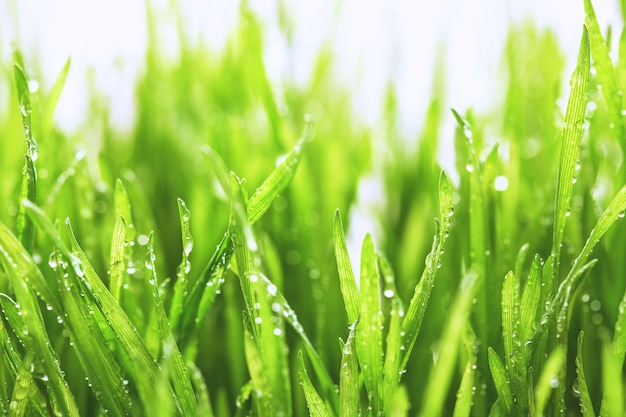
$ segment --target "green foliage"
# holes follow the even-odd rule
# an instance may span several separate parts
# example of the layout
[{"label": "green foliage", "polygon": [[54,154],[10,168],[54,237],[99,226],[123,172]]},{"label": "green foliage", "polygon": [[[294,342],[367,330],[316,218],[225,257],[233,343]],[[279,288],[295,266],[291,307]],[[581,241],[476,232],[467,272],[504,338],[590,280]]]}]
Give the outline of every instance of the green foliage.
[{"label": "green foliage", "polygon": [[[409,151],[399,133],[396,86],[389,84],[380,139],[373,139],[351,110],[350,93],[334,83],[332,55],[322,49],[307,86],[272,85],[263,66],[263,27],[243,1],[239,26],[220,55],[191,47],[180,30],[181,58],[175,62],[163,62],[156,40],[158,15],[147,13],[150,36],[145,72],[137,87],[138,116],[132,134],[116,134],[95,91],[89,119],[81,132],[71,136],[55,127],[53,115],[71,66],[68,59],[49,91],[30,92],[29,79],[37,73],[18,49],[7,64],[1,81],[16,88],[0,115],[0,198],[6,203],[0,207],[0,413],[9,415],[284,416],[399,416],[416,415],[492,416],[623,415],[626,338],[626,293],[623,221],[626,205],[623,89],[626,85],[626,36],[623,32],[615,55],[589,0],[583,6],[586,17],[565,114],[558,114],[564,60],[553,35],[527,24],[511,29],[504,56],[508,78],[502,113],[479,115],[471,111],[444,113],[444,80],[437,76],[417,148]],[[385,202],[377,213],[381,237],[357,230],[351,220],[360,181],[375,166],[381,166]],[[454,158],[457,172],[443,172],[436,162],[443,120],[457,123]],[[353,267],[350,237],[362,240],[358,275]],[[285,5],[281,2],[280,21],[287,40],[293,35]],[[83,140],[101,130],[100,150]]]}]

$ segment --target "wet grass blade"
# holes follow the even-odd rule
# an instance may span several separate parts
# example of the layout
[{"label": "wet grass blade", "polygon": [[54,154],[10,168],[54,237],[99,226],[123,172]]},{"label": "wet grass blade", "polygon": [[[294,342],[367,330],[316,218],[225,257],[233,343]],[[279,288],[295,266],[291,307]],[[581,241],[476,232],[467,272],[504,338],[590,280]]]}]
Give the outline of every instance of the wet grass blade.
[{"label": "wet grass blade", "polygon": [[354,323],[357,319],[359,314],[359,297],[355,279],[348,253],[346,243],[341,217],[337,209],[334,217],[333,232],[335,256],[339,273],[341,291],[343,296],[347,316],[350,323]]},{"label": "wet grass blade", "polygon": [[342,346],[342,356],[340,369],[339,396],[340,407],[339,416],[354,416],[359,414],[359,393],[360,389],[359,376],[358,360],[354,345],[355,341],[356,329],[357,324],[356,322],[351,325],[348,337],[346,341]]},{"label": "wet grass blade", "polygon": [[584,0],[584,7],[586,15],[585,23],[589,33],[589,39],[591,52],[596,70],[596,76],[607,106],[607,111],[612,128],[615,132],[615,137],[622,142],[624,137],[624,128],[622,110],[622,102],[621,93],[618,93],[618,88],[615,70],[609,54],[609,48],[605,40],[597,20],[596,15],[591,0]]},{"label": "wet grass blade", "polygon": [[12,417],[19,417],[24,416],[27,406],[29,398],[29,391],[31,388],[33,380],[34,363],[34,351],[29,349],[24,357],[15,381],[11,398],[8,415]]},{"label": "wet grass blade", "polygon": [[505,367],[498,354],[489,346],[488,353],[489,367],[491,372],[495,387],[500,403],[504,409],[505,415],[513,415],[513,406],[514,402],[511,388]]},{"label": "wet grass blade", "polygon": [[[37,184],[35,167],[31,158],[27,155],[25,155],[25,164],[23,170],[22,187],[20,195],[20,200],[27,199],[36,203],[36,182]],[[18,212],[16,229],[17,227],[18,238],[29,252],[32,252],[34,243],[34,229],[30,220],[26,217],[24,208],[21,204]]]},{"label": "wet grass blade", "polygon": [[307,116],[306,125],[303,134],[294,147],[284,158],[278,166],[268,177],[249,199],[247,209],[248,221],[251,226],[267,211],[276,197],[280,194],[291,181],[294,175],[306,143],[312,139],[313,135],[313,122],[311,118]]},{"label": "wet grass blade", "polygon": [[68,75],[72,59],[68,58],[65,63],[59,74],[55,80],[46,98],[45,105],[45,111],[43,115],[43,121],[42,123],[44,136],[47,137],[52,127],[54,114]]},{"label": "wet grass blade", "polygon": [[172,333],[162,301],[159,293],[155,262],[156,258],[153,247],[153,236],[151,232],[149,237],[148,246],[148,251],[146,261],[146,267],[150,272],[151,276],[149,282],[152,290],[160,335],[162,356],[162,362],[168,364],[167,368],[170,373],[170,378],[183,416],[198,416],[197,404],[195,398],[195,394],[188,373],[187,367],[185,363]]},{"label": "wet grass blade", "polygon": [[560,254],[564,233],[566,220],[570,212],[570,202],[572,195],[575,175],[579,165],[578,159],[580,144],[583,135],[585,112],[588,99],[590,66],[590,54],[589,37],[587,28],[583,26],[583,31],[577,64],[570,80],[571,91],[569,96],[563,129],[558,169],[552,253],[553,259],[553,273],[552,288],[548,288],[548,294],[555,294],[559,276]]},{"label": "wet grass blade", "polygon": [[584,417],[596,417],[588,388],[585,376],[583,362],[583,343],[584,333],[582,330],[578,336],[577,342],[576,367],[577,378],[575,381],[576,387],[575,387],[580,396],[581,411]]},{"label": "wet grass blade", "polygon": [[111,245],[110,268],[110,282],[109,286],[112,297],[119,303],[121,291],[123,284],[126,270],[125,253],[125,248],[127,243],[126,238],[126,224],[123,217],[121,216],[117,218],[114,226]]},{"label": "wet grass blade", "polygon": [[177,328],[186,300],[188,293],[188,275],[191,268],[191,264],[189,260],[189,256],[193,248],[193,239],[190,230],[190,212],[183,200],[179,198],[177,201],[181,228],[182,244],[183,249],[181,262],[177,270],[177,280],[174,287],[174,293],[170,308],[170,320],[172,324],[172,328]]},{"label": "wet grass blade", "polygon": [[421,327],[430,296],[434,285],[437,272],[441,266],[445,243],[447,237],[449,233],[450,221],[453,214],[452,201],[452,192],[447,178],[443,170],[440,175],[439,188],[440,219],[438,231],[433,240],[432,249],[426,259],[426,266],[418,283],[415,288],[415,291],[407,309],[405,317],[402,324],[402,329],[404,336],[402,341],[403,353],[401,364],[399,369],[405,369]]},{"label": "wet grass blade", "polygon": [[383,363],[382,334],[383,318],[381,309],[379,279],[373,242],[371,237],[368,233],[363,242],[361,256],[360,291],[360,318],[357,324],[356,337],[356,348],[367,393],[369,405],[375,415],[382,413],[384,408],[382,400]]},{"label": "wet grass blade", "polygon": [[330,417],[334,415],[332,413],[312,384],[305,367],[302,351],[298,351],[298,355],[300,382],[302,386],[305,396],[310,417]]},{"label": "wet grass blade", "polygon": [[537,254],[532,263],[528,278],[525,284],[520,305],[520,330],[521,338],[524,343],[530,339],[537,325],[537,316],[543,303],[541,303],[541,292],[542,288],[541,275],[542,261]]},{"label": "wet grass blade", "polygon": [[624,384],[622,374],[622,369],[618,368],[613,354],[609,346],[604,346],[602,350],[602,385],[603,389],[601,406],[599,416],[620,416],[624,415]]}]

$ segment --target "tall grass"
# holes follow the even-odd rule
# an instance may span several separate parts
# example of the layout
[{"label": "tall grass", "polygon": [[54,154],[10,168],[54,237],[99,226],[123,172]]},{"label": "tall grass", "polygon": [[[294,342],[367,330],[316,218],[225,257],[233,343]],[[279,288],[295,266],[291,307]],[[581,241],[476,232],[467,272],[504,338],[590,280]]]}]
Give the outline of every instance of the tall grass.
[{"label": "tall grass", "polygon": [[[349,93],[333,82],[332,55],[322,50],[307,87],[273,86],[264,70],[262,30],[253,13],[243,4],[239,27],[220,56],[186,46],[178,62],[163,63],[156,42],[157,22],[148,14],[151,37],[146,56],[146,71],[136,88],[138,115],[132,135],[117,134],[108,124],[108,110],[94,97],[89,119],[80,134],[68,135],[54,126],[54,111],[71,65],[69,59],[49,91],[31,92],[28,80],[37,73],[18,49],[4,65],[2,82],[13,87],[8,108],[0,114],[1,139],[0,216],[0,410],[7,415],[291,416],[424,415],[485,416],[624,415],[625,304],[624,211],[626,207],[624,103],[626,37],[604,33],[588,0],[578,58],[574,68],[566,68],[554,34],[527,25],[511,29],[504,56],[508,80],[502,112],[487,115],[443,108],[443,80],[436,80],[416,153],[407,152],[397,128],[396,86],[389,85],[381,138],[354,119]],[[363,239],[360,255],[349,251],[346,236],[361,179],[381,160],[385,202],[377,212],[383,233],[377,241],[367,231],[351,230]],[[446,117],[457,122],[454,153],[458,182],[438,166],[440,127]],[[101,134],[101,148],[92,154],[86,140]],[[561,91],[561,80],[571,73],[569,90]],[[307,109],[322,106],[323,114],[307,115]],[[616,61],[610,53],[613,42],[619,45]]]}]

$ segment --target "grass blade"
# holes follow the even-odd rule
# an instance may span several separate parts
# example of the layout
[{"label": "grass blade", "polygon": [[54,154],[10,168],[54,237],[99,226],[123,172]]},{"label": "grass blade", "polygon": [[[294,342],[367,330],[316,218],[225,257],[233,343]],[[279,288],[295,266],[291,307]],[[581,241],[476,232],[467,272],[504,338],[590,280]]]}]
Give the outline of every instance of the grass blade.
[{"label": "grass blade", "polygon": [[575,382],[576,384],[576,391],[578,391],[580,398],[581,411],[584,417],[595,417],[595,415],[584,372],[583,361],[583,341],[584,333],[582,330],[578,336],[577,343],[576,368],[577,378]]},{"label": "grass blade", "polygon": [[110,268],[110,282],[109,286],[112,297],[119,303],[120,301],[121,290],[123,285],[126,268],[125,258],[126,236],[126,224],[123,217],[121,216],[117,218],[114,226],[111,245]]},{"label": "grass blade", "polygon": [[544,411],[552,392],[557,386],[559,383],[559,375],[564,364],[565,360],[565,353],[562,347],[557,347],[549,356],[540,375],[535,388],[535,415],[539,416],[544,415]]},{"label": "grass blade", "polygon": [[457,393],[457,400],[455,405],[453,417],[469,417],[471,413],[475,388],[474,387],[476,376],[477,363],[476,344],[476,337],[470,325],[466,325],[466,330],[464,338],[464,345],[466,350],[467,360],[459,389]]},{"label": "grass blade", "polygon": [[310,416],[313,417],[329,417],[333,415],[330,409],[326,405],[312,384],[305,367],[302,351],[298,351],[298,355],[300,382],[303,388]]},{"label": "grass blade", "polygon": [[552,287],[547,289],[549,294],[555,294],[559,275],[560,253],[564,234],[565,224],[570,212],[570,202],[573,190],[573,184],[578,164],[579,145],[583,135],[583,127],[586,107],[588,99],[590,67],[590,54],[589,37],[587,28],[583,26],[583,31],[577,64],[570,80],[571,89],[568,102],[562,136],[557,183],[552,254],[553,258],[553,274]]},{"label": "grass blade", "polygon": [[356,329],[357,324],[356,322],[351,325],[348,337],[345,343],[342,347],[342,355],[340,371],[339,397],[340,405],[339,416],[354,416],[359,414],[359,375],[358,360],[354,345],[355,341]]},{"label": "grass blade", "polygon": [[190,230],[190,212],[183,200],[179,198],[177,201],[181,228],[182,244],[183,249],[181,262],[177,270],[177,280],[174,287],[174,293],[170,309],[170,319],[172,323],[172,328],[177,328],[179,319],[182,314],[188,292],[188,275],[191,268],[191,264],[189,260],[189,256],[193,248],[193,239]]},{"label": "grass blade", "polygon": [[52,127],[54,114],[68,75],[72,59],[68,58],[65,63],[59,74],[55,80],[47,96],[45,104],[45,111],[42,118],[43,119],[42,126],[43,126],[44,138],[46,138]]},{"label": "grass blade", "polygon": [[9,409],[9,416],[14,417],[20,417],[24,415],[27,407],[29,396],[29,392],[33,379],[32,374],[34,370],[34,351],[29,349],[24,357],[15,381]]},{"label": "grass blade", "polygon": [[423,272],[420,280],[416,286],[414,294],[407,309],[405,317],[402,324],[402,328],[404,335],[402,342],[404,349],[400,369],[405,369],[415,342],[419,333],[438,270],[441,265],[444,249],[445,241],[449,233],[450,220],[454,212],[452,206],[452,192],[447,177],[442,170],[439,185],[440,227],[433,240],[432,249],[426,259],[426,267]]},{"label": "grass blade", "polygon": [[505,415],[513,415],[513,406],[514,402],[511,388],[505,367],[497,353],[489,346],[488,355],[489,365],[500,403],[504,409]]},{"label": "grass blade", "polygon": [[624,137],[624,127],[622,113],[622,99],[618,89],[615,70],[609,54],[609,49],[596,18],[596,15],[591,0],[584,0],[584,7],[586,15],[585,22],[587,28],[589,32],[589,39],[591,52],[596,70],[596,76],[606,103],[609,120],[615,132],[615,137],[621,141]]},{"label": "grass blade", "polygon": [[531,266],[531,269],[523,291],[520,307],[520,328],[521,340],[525,342],[529,340],[535,330],[537,322],[537,315],[543,303],[541,303],[541,292],[542,288],[541,281],[541,274],[542,262],[539,256],[536,255]]},{"label": "grass blade", "polygon": [[602,385],[603,389],[602,400],[599,416],[620,416],[624,415],[624,384],[621,369],[616,366],[615,358],[609,346],[604,346],[602,350]]},{"label": "grass blade", "polygon": [[38,145],[33,135],[32,120],[32,109],[28,84],[28,78],[25,71],[22,57],[19,50],[15,50],[13,55],[14,59],[13,69],[14,81],[16,87],[23,124],[26,142],[26,155],[31,159],[33,163],[38,160]]},{"label": "grass blade", "polygon": [[337,210],[334,217],[333,232],[335,256],[339,273],[341,291],[343,296],[347,316],[350,323],[356,322],[359,314],[359,298],[355,279],[348,253],[346,243],[343,227],[339,210]]},{"label": "grass blade", "polygon": [[[32,159],[27,155],[25,155],[25,164],[23,170],[22,187],[20,195],[20,201],[26,199],[36,202],[36,190],[37,186],[36,173],[35,167]],[[16,229],[17,228],[18,239],[29,252],[32,252],[34,243],[34,230],[31,221],[26,217],[23,205],[20,205],[18,212]]]},{"label": "grass blade", "polygon": [[383,319],[379,297],[380,291],[378,273],[373,242],[371,237],[368,233],[363,241],[361,257],[360,292],[361,308],[356,332],[356,348],[367,392],[369,404],[375,416],[383,412],[382,394],[383,366],[382,333]]}]

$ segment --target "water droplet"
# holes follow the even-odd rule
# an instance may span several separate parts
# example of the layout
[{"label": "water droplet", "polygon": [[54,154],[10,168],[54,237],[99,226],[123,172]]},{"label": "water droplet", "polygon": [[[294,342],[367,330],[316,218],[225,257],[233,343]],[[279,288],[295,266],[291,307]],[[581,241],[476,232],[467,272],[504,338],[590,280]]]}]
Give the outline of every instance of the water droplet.
[{"label": "water droplet", "polygon": [[507,190],[509,186],[509,182],[507,177],[503,176],[497,176],[494,180],[494,187],[496,191],[501,191],[499,192],[505,191]]},{"label": "water droplet", "polygon": [[465,167],[467,171],[471,173],[474,172],[474,168],[472,164],[470,163],[466,164],[466,167]]},{"label": "water droplet", "polygon": [[269,284],[267,287],[267,289],[268,293],[272,296],[276,296],[277,292],[277,288],[276,285],[273,284]]},{"label": "water droplet", "polygon": [[626,216],[626,212],[623,210],[618,213],[618,218],[624,218]]},{"label": "water droplet", "polygon": [[551,388],[557,388],[559,384],[559,380],[557,376],[555,375],[553,375],[550,379],[549,383],[550,383]]},{"label": "water droplet", "polygon": [[282,330],[279,328],[274,328],[273,333],[275,336],[279,336],[282,335]]},{"label": "water droplet", "polygon": [[571,210],[568,208],[565,213],[565,217],[569,217],[571,214]]},{"label": "water droplet", "polygon": [[393,290],[392,289],[388,289],[384,291],[383,294],[386,298],[392,298],[394,295],[395,294]]}]

